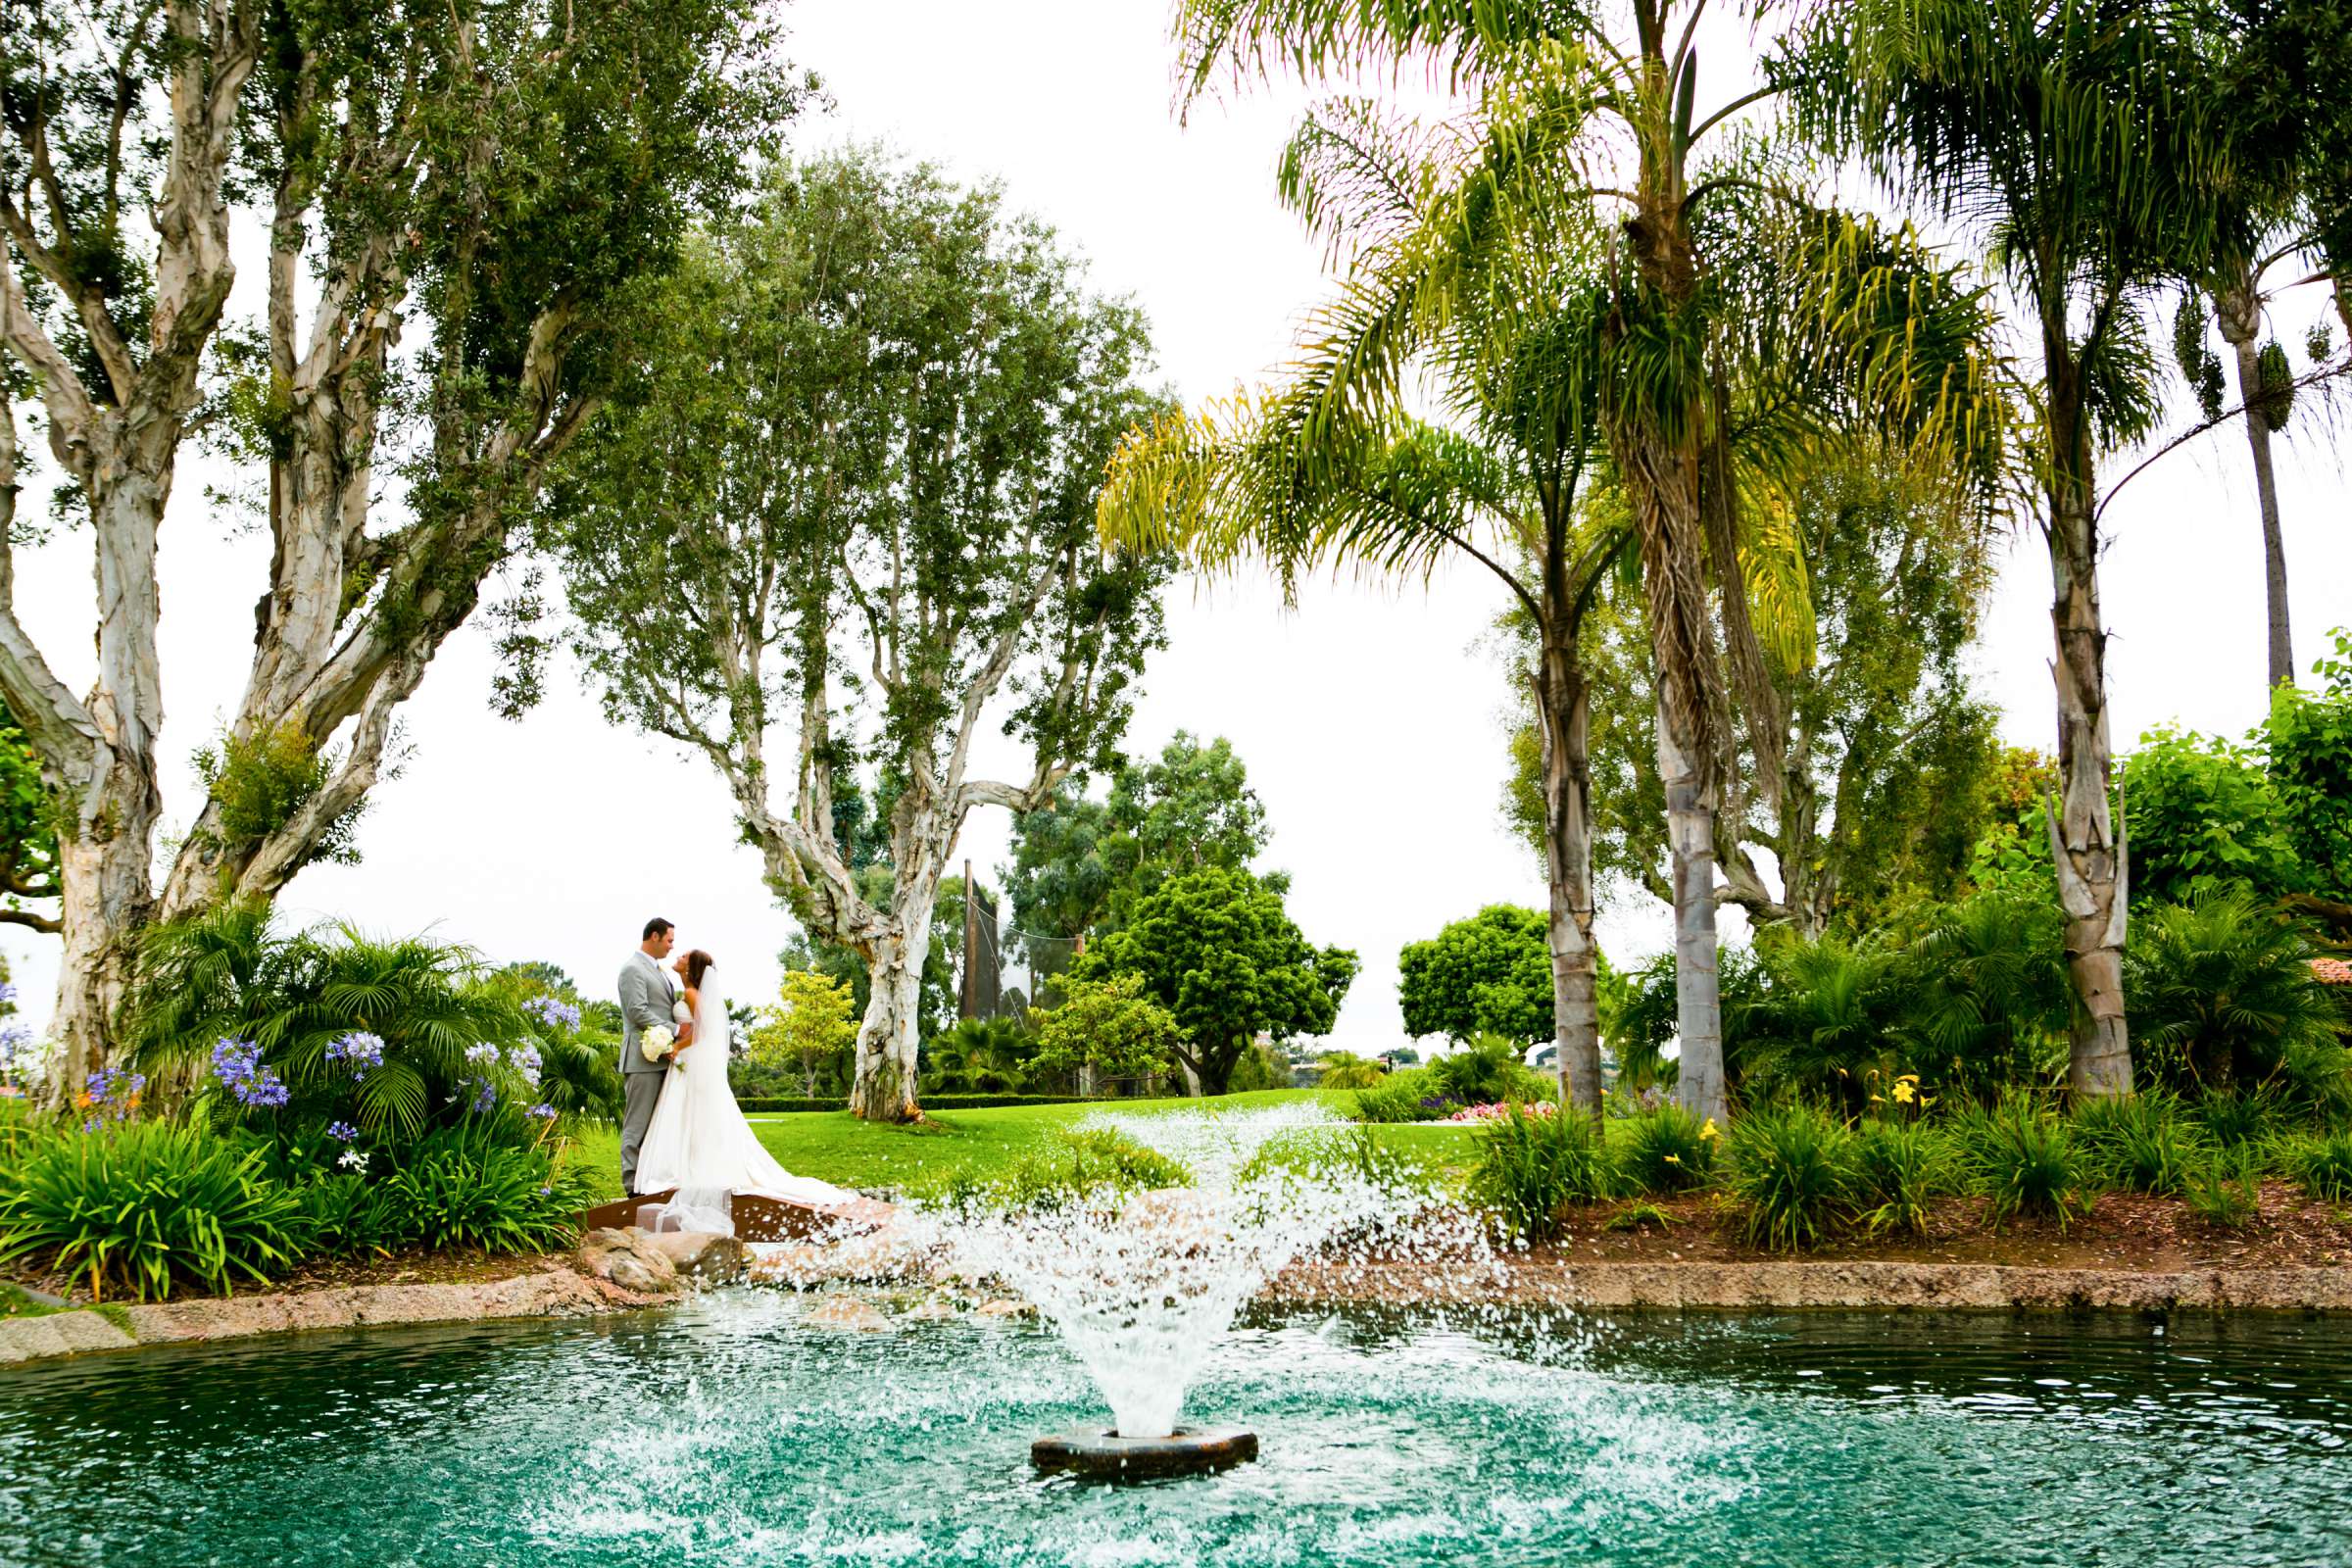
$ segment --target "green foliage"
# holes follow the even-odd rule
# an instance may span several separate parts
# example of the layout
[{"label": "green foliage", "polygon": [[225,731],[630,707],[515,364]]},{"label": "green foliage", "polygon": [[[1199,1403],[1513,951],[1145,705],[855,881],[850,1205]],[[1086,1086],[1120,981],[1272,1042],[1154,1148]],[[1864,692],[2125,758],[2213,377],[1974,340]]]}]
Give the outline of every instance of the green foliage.
[{"label": "green foliage", "polygon": [[1563,1111],[1537,1115],[1515,1103],[1479,1133],[1479,1157],[1468,1184],[1468,1197],[1494,1213],[1506,1233],[1524,1242],[1545,1241],[1559,1235],[1568,1208],[1605,1200],[1615,1191],[1607,1150],[1588,1118]]},{"label": "green foliage", "polygon": [[1041,1067],[1039,1040],[1008,1019],[960,1018],[953,1029],[923,1044],[924,1092],[990,1094],[1015,1093],[1029,1084]]},{"label": "green foliage", "polygon": [[2061,1055],[2073,1001],[2065,960],[2063,923],[2053,889],[2032,891],[2004,881],[1954,902],[1916,909],[1899,979],[1896,1019],[1907,1060],[1934,1091],[1990,1104],[2008,1088],[2035,1085],[2047,1076],[2046,1064]]},{"label": "green foliage", "polygon": [[1865,1227],[1871,1234],[1925,1235],[1932,1200],[1952,1186],[1947,1143],[1928,1124],[1917,1119],[1879,1119],[1866,1120],[1856,1130],[1853,1148],[1854,1195]]},{"label": "green foliage", "polygon": [[4,703],[0,705],[0,906],[36,929],[52,929],[47,915],[25,908],[26,901],[44,903],[59,896],[57,826],[60,804],[42,776],[39,759]]},{"label": "green foliage", "polygon": [[[260,905],[230,905],[150,933],[141,951],[126,1029],[137,1063],[153,1072],[174,1067],[194,1071],[208,1109],[281,1142],[302,1143],[323,1157],[329,1151],[318,1131],[335,1119],[355,1124],[372,1146],[399,1150],[434,1129],[474,1121],[498,1124],[516,1142],[532,1142],[540,1132],[520,1110],[561,1091],[578,1115],[601,1116],[618,1097],[600,1055],[523,1010],[520,985],[489,974],[469,951],[417,939],[379,941],[347,927],[279,935]],[[206,1059],[223,1038],[250,1041],[290,1089],[290,1102],[276,1109],[247,1110],[215,1090]],[[361,1031],[383,1041],[383,1062],[360,1072],[329,1054],[336,1042]],[[495,1092],[497,1114],[475,1109],[485,1083]],[[488,1063],[470,1058],[467,1052],[486,1045],[496,1049]]]},{"label": "green foliage", "polygon": [[2126,1190],[2161,1196],[2176,1196],[2182,1192],[2192,1172],[2212,1151],[2200,1127],[2188,1117],[2178,1095],[2152,1088],[2132,1097],[2104,1097],[2083,1102],[2074,1109],[2074,1132],[2096,1181]]},{"label": "green foliage", "polygon": [[2275,1132],[2286,1111],[2276,1086],[2260,1086],[2250,1089],[2211,1089],[2199,1095],[2194,1102],[2196,1120],[2210,1140],[2225,1149],[2261,1143]]},{"label": "green foliage", "polygon": [[2341,1204],[2352,1200],[2352,1129],[2338,1128],[2288,1140],[2279,1151],[2279,1164],[2314,1201]]},{"label": "green foliage", "polygon": [[416,1148],[386,1185],[386,1200],[398,1238],[433,1249],[469,1248],[495,1253],[541,1251],[564,1246],[576,1239],[576,1216],[590,1204],[585,1172],[564,1166],[547,1151],[513,1146],[469,1128],[454,1128],[430,1136]]},{"label": "green foliage", "polygon": [[1907,991],[1898,974],[1894,954],[1829,936],[1814,942],[1793,938],[1758,945],[1761,990],[1738,1005],[1740,1032],[1736,1045],[1727,1042],[1726,1060],[1742,1092],[1757,1099],[1788,1095],[1835,1102],[1850,1116],[1895,1075],[1894,1025]]},{"label": "green foliage", "polygon": [[1077,1205],[1114,1207],[1137,1192],[1191,1186],[1193,1173],[1181,1163],[1108,1129],[1063,1129],[992,1174],[968,1163],[929,1176],[913,1185],[912,1194],[919,1201],[951,1209],[1054,1209]]},{"label": "green foliage", "polygon": [[1040,1016],[1036,1064],[1042,1071],[1064,1071],[1084,1064],[1107,1079],[1142,1077],[1169,1067],[1180,1032],[1176,1018],[1146,991],[1145,976],[1135,971],[1101,980],[1072,979],[1066,985],[1062,1004]]},{"label": "green foliage", "polygon": [[1653,1226],[1662,1231],[1671,1227],[1675,1222],[1667,1212],[1654,1203],[1644,1201],[1628,1204],[1612,1213],[1603,1223],[1602,1230],[1612,1232],[1639,1231]]},{"label": "green foliage", "polygon": [[2256,1144],[2243,1143],[2212,1151],[2191,1172],[2181,1197],[2192,1212],[2209,1224],[2228,1229],[2243,1228],[2260,1210],[2261,1157]]},{"label": "green foliage", "polygon": [[2187,902],[2204,883],[2218,879],[2245,885],[2265,900],[2303,888],[2305,873],[2284,806],[2267,770],[2262,749],[2161,727],[2144,735],[2119,770],[2128,809],[2131,858],[2131,892],[2133,904]]},{"label": "green foliage", "polygon": [[1289,1057],[1269,1045],[1253,1042],[1240,1056],[1228,1077],[1223,1093],[1249,1093],[1288,1088],[1292,1085],[1293,1075]]},{"label": "green foliage", "polygon": [[[218,808],[217,834],[231,849],[259,843],[279,830],[330,781],[339,766],[337,758],[321,752],[298,726],[289,723],[260,727],[246,737],[229,730],[194,756],[196,771]],[[305,861],[357,862],[356,829],[366,804],[364,800],[340,814],[318,835]]]},{"label": "green foliage", "polygon": [[2264,733],[2267,761],[2287,832],[2291,835],[2307,891],[2339,904],[2352,904],[2352,631],[2339,627],[2330,634],[2331,654],[2317,661],[2312,669],[2326,684],[2318,694],[2290,684],[2275,688]]},{"label": "green foliage", "polygon": [[1329,1032],[1358,963],[1347,949],[1313,949],[1285,912],[1281,892],[1245,872],[1212,867],[1174,876],[1139,904],[1129,925],[1106,936],[1072,966],[1073,979],[1105,979],[1124,974],[1141,975],[1148,993],[1174,1016],[1185,1038],[1172,1049],[1199,1074],[1204,1093],[1223,1094],[1255,1035],[1263,1031],[1277,1041]]},{"label": "green foliage", "polygon": [[408,1207],[389,1180],[373,1180],[361,1173],[345,1171],[322,1174],[293,1190],[301,1206],[302,1227],[311,1252],[331,1256],[388,1255],[411,1239],[407,1218]]},{"label": "green foliage", "polygon": [[1957,1131],[1972,1187],[1987,1199],[1987,1216],[1995,1226],[2018,1214],[2054,1220],[2062,1230],[2088,1207],[2094,1172],[2086,1151],[2079,1146],[2069,1124],[2048,1112],[2030,1096],[2014,1095],[1995,1107],[1974,1113]]},{"label": "green foliage", "polygon": [[197,1125],[134,1121],[91,1131],[68,1131],[33,1140],[0,1186],[0,1261],[34,1258],[85,1285],[94,1297],[127,1294],[141,1300],[162,1299],[188,1284],[228,1295],[239,1282],[264,1282],[293,1266],[302,1249],[305,1227],[300,1200],[266,1174],[261,1154]]},{"label": "green foliage", "polygon": [[1838,1119],[1812,1104],[1790,1102],[1749,1110],[1732,1126],[1725,1152],[1726,1188],[1740,1215],[1741,1233],[1750,1245],[1786,1252],[1818,1245],[1853,1214],[1857,1201],[1856,1137]]},{"label": "green foliage", "polygon": [[1553,1036],[1553,991],[1547,918],[1537,910],[1497,904],[1444,927],[1436,937],[1404,946],[1398,956],[1398,999],[1408,1035],[1444,1034],[1458,1043],[1484,1033],[1531,1044]]},{"label": "green foliage", "polygon": [[2324,1099],[2341,1094],[2349,1065],[2341,1038],[2349,1020],[2341,1003],[2311,969],[2315,953],[2301,926],[2262,905],[2246,883],[2229,883],[2203,889],[2187,905],[2164,905],[2136,911],[2126,956],[2125,984],[2132,1003],[2135,1049],[2145,1076],[2173,1088],[2198,1086],[2217,1091],[2279,1079]]},{"label": "green foliage", "polygon": [[1612,1124],[1611,1144],[1619,1176],[1626,1187],[1640,1193],[1673,1195],[1704,1186],[1713,1177],[1719,1137],[1707,1130],[1701,1120],[1679,1106],[1670,1104]]},{"label": "green foliage", "polygon": [[1458,1100],[1446,1094],[1439,1086],[1430,1068],[1417,1066],[1391,1073],[1382,1084],[1359,1092],[1355,1097],[1356,1120],[1372,1124],[1396,1124],[1438,1120],[1462,1106]]},{"label": "green foliage", "polygon": [[1319,1059],[1320,1073],[1316,1081],[1318,1087],[1335,1090],[1359,1090],[1379,1087],[1388,1075],[1379,1061],[1344,1050],[1325,1053]]},{"label": "green foliage", "polygon": [[847,1076],[840,1071],[843,1056],[854,1049],[857,1033],[854,988],[840,977],[808,969],[787,969],[780,982],[778,1004],[760,1009],[760,1020],[749,1033],[748,1053],[753,1064],[785,1068],[798,1076],[806,1094],[813,1095],[821,1072],[830,1067],[836,1079]]},{"label": "green foliage", "polygon": [[1463,1049],[1433,1058],[1425,1069],[1434,1093],[1464,1105],[1498,1103],[1506,1102],[1533,1102],[1558,1099],[1555,1082],[1524,1065],[1518,1040],[1495,1035],[1473,1036]]}]

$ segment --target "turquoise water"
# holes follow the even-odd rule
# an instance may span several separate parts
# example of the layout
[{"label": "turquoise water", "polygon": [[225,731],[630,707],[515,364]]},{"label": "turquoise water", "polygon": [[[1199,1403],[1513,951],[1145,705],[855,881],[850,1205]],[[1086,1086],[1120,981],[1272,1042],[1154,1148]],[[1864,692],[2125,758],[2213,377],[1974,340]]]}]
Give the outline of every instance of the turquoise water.
[{"label": "turquoise water", "polygon": [[1190,1418],[1252,1424],[1264,1457],[1221,1476],[1116,1489],[1031,1477],[1028,1438],[1098,1414],[1091,1391],[1045,1329],[959,1321],[860,1336],[806,1328],[798,1298],[740,1291],[669,1314],[579,1324],[301,1336],[88,1358],[0,1372],[0,1562],[11,1564],[1066,1564],[1107,1568],[1167,1564],[1790,1565],[2340,1564],[2352,1560],[2352,1325],[2246,1320],[2219,1325],[1907,1316],[1519,1318],[1460,1330],[1320,1315],[1258,1320],[1221,1346],[1187,1405]]}]

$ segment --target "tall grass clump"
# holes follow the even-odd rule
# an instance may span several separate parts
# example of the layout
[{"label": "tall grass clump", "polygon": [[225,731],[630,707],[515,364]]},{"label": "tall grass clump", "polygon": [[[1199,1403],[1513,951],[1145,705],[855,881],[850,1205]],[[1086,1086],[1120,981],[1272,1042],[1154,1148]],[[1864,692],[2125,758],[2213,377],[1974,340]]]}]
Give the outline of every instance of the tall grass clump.
[{"label": "tall grass clump", "polygon": [[2352,1129],[2337,1128],[2285,1140],[2278,1149],[2277,1164],[2298,1184],[2311,1200],[2334,1203],[2352,1201]]},{"label": "tall grass clump", "polygon": [[1611,1142],[1622,1186],[1635,1193],[1671,1196],[1704,1186],[1712,1178],[1719,1136],[1711,1126],[1679,1105],[1669,1105],[1625,1119],[1613,1126]]},{"label": "tall grass clump", "polygon": [[1467,1186],[1471,1200],[1495,1213],[1508,1234],[1524,1242],[1547,1240],[1560,1234],[1568,1208],[1611,1197],[1614,1187],[1606,1148],[1586,1117],[1563,1113],[1546,1116],[1530,1115],[1514,1102],[1501,1117],[1489,1125],[1480,1137],[1480,1157]]},{"label": "tall grass clump", "polygon": [[2261,1148],[2253,1143],[2239,1143],[2212,1152],[2204,1162],[2191,1172],[2181,1197],[2190,1209],[2209,1224],[2230,1229],[2243,1228],[2260,1210]]},{"label": "tall grass clump", "polygon": [[1996,1226],[2019,1214],[2054,1220],[2062,1230],[2089,1207],[2092,1177],[2085,1150],[2077,1143],[2069,1124],[2049,1113],[2029,1096],[2011,1096],[1995,1108],[1954,1120],[1963,1127],[1963,1146],[1973,1187],[1988,1200],[1987,1217]]},{"label": "tall grass clump", "polygon": [[258,1151],[239,1146],[200,1125],[131,1122],[30,1140],[0,1198],[0,1262],[32,1257],[82,1283],[98,1300],[111,1294],[161,1300],[190,1283],[219,1294],[231,1294],[236,1282],[266,1283],[299,1261],[306,1228],[298,1196],[269,1178]]},{"label": "tall grass clump", "polygon": [[1862,1125],[1855,1135],[1853,1151],[1855,1200],[1866,1228],[1873,1234],[1924,1235],[1934,1198],[1951,1189],[1951,1159],[1945,1139],[1917,1120],[1873,1120]]},{"label": "tall grass clump", "polygon": [[1736,1123],[1728,1141],[1726,1189],[1741,1214],[1742,1235],[1750,1244],[1781,1252],[1818,1245],[1854,1214],[1857,1188],[1856,1138],[1846,1126],[1818,1107],[1800,1102],[1752,1110]]},{"label": "tall grass clump", "polygon": [[2189,1118],[2178,1097],[2164,1090],[2152,1090],[2128,1098],[2105,1098],[2082,1103],[2074,1113],[2074,1132],[2087,1162],[2101,1183],[2155,1196],[2178,1196],[2185,1189],[2191,1172],[2205,1162],[2212,1147],[2201,1128]]}]

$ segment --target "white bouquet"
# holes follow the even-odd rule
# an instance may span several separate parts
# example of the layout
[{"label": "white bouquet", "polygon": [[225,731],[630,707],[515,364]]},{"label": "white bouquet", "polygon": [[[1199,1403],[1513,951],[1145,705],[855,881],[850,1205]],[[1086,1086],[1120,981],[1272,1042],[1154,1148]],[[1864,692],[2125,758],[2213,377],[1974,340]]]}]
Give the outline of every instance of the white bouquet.
[{"label": "white bouquet", "polygon": [[671,1053],[675,1039],[674,1032],[666,1025],[658,1025],[641,1033],[641,1052],[647,1062],[660,1062]]}]

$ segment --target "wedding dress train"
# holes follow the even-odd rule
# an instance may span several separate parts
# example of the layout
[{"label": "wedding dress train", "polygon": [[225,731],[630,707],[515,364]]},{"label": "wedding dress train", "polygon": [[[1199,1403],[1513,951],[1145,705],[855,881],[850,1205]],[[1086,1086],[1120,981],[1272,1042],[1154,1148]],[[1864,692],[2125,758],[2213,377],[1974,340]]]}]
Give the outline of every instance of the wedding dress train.
[{"label": "wedding dress train", "polygon": [[675,1189],[670,1204],[688,1229],[734,1231],[724,1203],[726,1196],[756,1196],[838,1213],[846,1217],[859,1216],[879,1206],[856,1192],[789,1173],[763,1147],[738,1105],[728,1081],[729,1027],[713,967],[704,975],[692,1042],[668,1072],[641,1150],[636,1172],[636,1192],[647,1195]]}]

